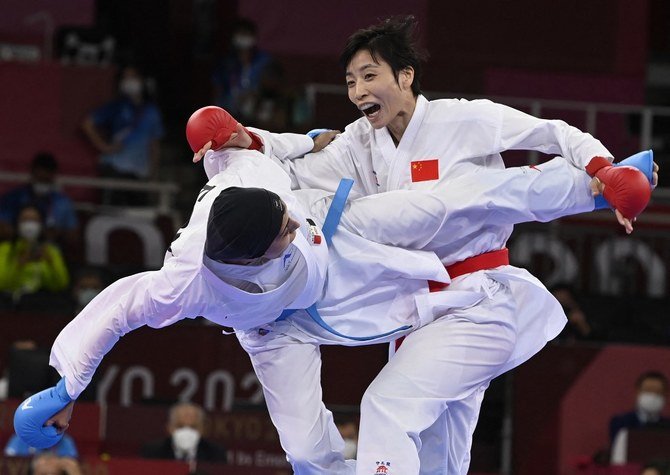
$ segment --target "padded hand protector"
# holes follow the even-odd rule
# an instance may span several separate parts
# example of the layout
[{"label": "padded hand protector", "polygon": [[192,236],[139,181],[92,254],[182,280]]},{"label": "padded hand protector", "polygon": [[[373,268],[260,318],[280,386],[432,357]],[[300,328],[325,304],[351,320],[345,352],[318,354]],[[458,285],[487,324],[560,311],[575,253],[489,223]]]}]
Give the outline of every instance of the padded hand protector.
[{"label": "padded hand protector", "polygon": [[23,441],[32,447],[43,449],[51,447],[60,441],[64,432],[59,433],[56,427],[43,425],[72,401],[67,392],[64,378],[62,378],[55,387],[48,388],[28,398],[19,405],[14,416],[14,427],[17,434]]},{"label": "padded hand protector", "polygon": [[[188,120],[186,128],[186,132],[187,140],[193,152],[197,152],[203,148],[207,142],[212,141],[211,149],[216,150],[225,144],[236,130],[238,122],[225,109],[215,106],[206,106],[195,111]],[[252,142],[247,149],[260,150],[263,145],[259,137],[245,128],[244,131],[251,137]]]},{"label": "padded hand protector", "polygon": [[226,111],[220,107],[212,106],[208,106],[199,109],[192,114],[187,123],[186,130],[187,141],[194,153],[203,148],[207,142],[212,141],[212,149],[215,150],[229,140],[237,125],[237,121]]},{"label": "padded hand protector", "polygon": [[653,167],[653,154],[650,150],[636,154],[615,165],[601,157],[594,157],[585,169],[589,174],[599,179],[605,186],[603,196],[596,197],[595,204],[595,209],[602,209],[610,206],[620,211],[625,218],[633,219],[645,209],[651,197],[651,171]]}]

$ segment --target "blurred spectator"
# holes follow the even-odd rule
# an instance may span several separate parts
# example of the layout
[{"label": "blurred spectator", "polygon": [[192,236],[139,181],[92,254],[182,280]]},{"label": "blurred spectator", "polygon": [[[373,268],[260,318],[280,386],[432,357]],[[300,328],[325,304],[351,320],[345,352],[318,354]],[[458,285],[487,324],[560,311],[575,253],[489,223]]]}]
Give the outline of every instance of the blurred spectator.
[{"label": "blurred spectator", "polygon": [[252,124],[258,96],[259,89],[264,72],[270,61],[270,55],[257,48],[257,29],[255,24],[247,19],[239,19],[232,30],[230,53],[222,59],[220,63],[215,69],[212,77],[216,104],[226,109],[241,122]]},{"label": "blurred spectator", "polygon": [[627,429],[645,427],[666,427],[670,428],[670,419],[662,416],[661,414],[664,407],[668,386],[668,381],[664,374],[654,371],[649,371],[639,376],[636,382],[637,397],[635,410],[630,412],[614,416],[610,422],[610,440],[613,441],[620,430],[625,428]]},{"label": "blurred spectator", "polygon": [[345,445],[343,453],[345,459],[356,459],[358,438],[358,424],[357,417],[341,415],[335,415],[335,419],[336,425],[340,434],[344,440]]},{"label": "blurred spectator", "polygon": [[34,458],[31,464],[31,470],[33,475],[81,475],[82,473],[77,461],[71,458],[65,457],[60,457],[52,453],[47,452],[39,455]]},{"label": "blurred spectator", "polygon": [[[151,99],[146,78],[136,66],[125,66],[119,70],[118,85],[118,97],[94,110],[83,122],[82,129],[92,144],[101,152],[100,163],[100,175],[104,177],[131,179],[153,179],[157,177],[159,157],[159,141],[164,133],[161,115],[157,106]],[[106,194],[105,200],[107,204],[125,205],[130,204],[146,204],[146,194],[141,193],[115,192]]]},{"label": "blurred spectator", "polygon": [[38,348],[35,341],[31,340],[18,340],[13,342],[10,348],[10,355],[8,359],[10,364],[5,368],[1,378],[0,379],[0,401],[3,401],[7,399],[9,395],[9,372],[12,361],[12,356],[14,352],[27,350],[32,351]]},{"label": "blurred spectator", "polygon": [[190,403],[179,403],[171,407],[169,414],[169,419],[166,429],[169,436],[163,439],[146,444],[141,451],[141,456],[145,458],[158,459],[175,459],[190,462],[198,461],[226,463],[227,459],[226,450],[203,437],[203,433],[205,425],[205,413],[200,406]]},{"label": "blurred spectator", "polygon": [[264,71],[261,80],[252,118],[247,124],[259,128],[276,132],[285,132],[294,131],[307,123],[309,119],[309,109],[304,98],[291,88],[286,86],[283,67],[278,61],[270,61]]},{"label": "blurred spectator", "polygon": [[46,242],[43,217],[37,207],[30,205],[25,207],[19,212],[16,223],[17,235],[14,240],[0,242],[0,291],[8,292],[12,294],[14,301],[18,301],[21,296],[43,290],[54,292],[65,290],[69,283],[69,274],[60,250],[56,245]]},{"label": "blurred spectator", "polygon": [[8,363],[5,369],[3,377],[7,382],[7,397],[18,399],[23,399],[31,394],[34,394],[49,386],[51,381],[49,373],[49,369],[44,369],[44,365],[48,365],[49,353],[40,349],[34,340],[16,340],[11,345],[9,349],[9,354],[6,359]]},{"label": "blurred spectator", "polygon": [[670,475],[670,464],[664,459],[662,460],[655,460],[651,462],[645,464],[640,473],[640,475]]},{"label": "blurred spectator", "polygon": [[665,404],[668,386],[668,380],[662,373],[655,371],[649,371],[639,376],[636,382],[636,410],[627,413],[616,415],[610,420],[609,431],[611,447],[611,462],[615,464],[627,463],[628,429],[649,428],[665,428],[670,429],[670,419],[661,415]]},{"label": "blurred spectator", "polygon": [[656,464],[649,464],[645,465],[639,475],[667,475],[667,468],[662,465]]},{"label": "blurred spectator", "polygon": [[66,433],[60,441],[56,445],[49,449],[44,450],[31,447],[23,441],[15,434],[8,441],[4,449],[4,455],[11,457],[25,457],[43,453],[50,453],[62,457],[78,458],[78,451],[75,443],[71,436]]},{"label": "blurred spectator", "polygon": [[32,160],[30,172],[30,183],[23,185],[8,192],[0,198],[0,239],[9,239],[16,235],[16,230],[13,226],[17,219],[20,210],[27,205],[31,204],[37,207],[44,217],[46,225],[45,234],[47,239],[70,245],[78,239],[78,221],[71,200],[59,190],[55,182],[58,168],[58,164],[54,156],[49,153],[38,153]]},{"label": "blurred spectator", "polygon": [[572,287],[567,284],[558,284],[549,290],[562,306],[565,313],[568,319],[566,326],[557,338],[561,340],[573,341],[580,340],[589,340],[594,338],[594,331],[585,314],[581,309]]},{"label": "blurred spectator", "polygon": [[75,302],[75,306],[74,313],[77,314],[98,294],[104,289],[105,285],[101,274],[97,269],[91,268],[84,268],[79,270],[73,284],[72,295]]}]

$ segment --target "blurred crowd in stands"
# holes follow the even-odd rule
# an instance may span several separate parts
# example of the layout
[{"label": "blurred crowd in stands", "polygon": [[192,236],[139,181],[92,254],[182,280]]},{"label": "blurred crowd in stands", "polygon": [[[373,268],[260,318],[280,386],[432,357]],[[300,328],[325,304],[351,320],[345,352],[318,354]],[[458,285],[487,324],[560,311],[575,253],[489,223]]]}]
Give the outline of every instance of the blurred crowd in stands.
[{"label": "blurred crowd in stands", "polygon": [[[31,158],[29,182],[8,190],[0,196],[0,308],[30,311],[39,309],[48,295],[49,309],[68,314],[86,304],[107,282],[104,278],[105,269],[92,269],[82,256],[86,244],[82,220],[72,200],[62,188],[58,179],[59,162],[52,152],[44,151]],[[161,156],[161,141],[165,135],[163,117],[156,98],[158,85],[137,62],[124,61],[111,64],[117,71],[115,95],[89,112],[81,121],[82,139],[92,145],[99,155],[97,170],[99,177],[139,183],[160,180]],[[257,45],[257,27],[252,20],[239,19],[232,28],[227,52],[219,57],[211,73],[211,102],[226,108],[246,125],[255,126],[278,132],[293,130],[305,125],[307,119],[300,94],[284,80],[282,65]],[[148,192],[132,189],[117,189],[103,188],[96,206],[109,206],[116,213],[151,207],[153,203]],[[109,64],[115,43],[104,37],[98,43],[106,45],[104,54],[93,58],[76,56],[71,48],[63,48],[62,54],[68,54],[68,62],[88,64]],[[117,56],[133,57],[132,53],[126,52]],[[111,275],[112,279],[121,276],[122,272]]]}]

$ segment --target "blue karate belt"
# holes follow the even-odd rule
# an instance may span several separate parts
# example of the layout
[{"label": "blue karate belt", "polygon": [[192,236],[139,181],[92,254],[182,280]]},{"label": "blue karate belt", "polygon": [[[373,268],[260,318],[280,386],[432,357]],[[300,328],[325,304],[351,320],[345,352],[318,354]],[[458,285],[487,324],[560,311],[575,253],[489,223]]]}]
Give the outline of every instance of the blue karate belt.
[{"label": "blue karate belt", "polygon": [[[345,207],[347,198],[354,182],[352,179],[342,179],[340,182],[326,216],[322,229],[323,234],[328,245],[332,244],[332,238],[335,233]],[[311,318],[321,327],[330,333],[343,338],[355,341],[366,341],[373,340],[389,336],[402,331],[412,328],[412,325],[405,325],[385,333],[367,336],[352,336],[343,334],[339,332],[326,323],[320,315],[314,303],[309,307],[304,309]],[[276,321],[284,320],[299,309],[285,309]]]}]

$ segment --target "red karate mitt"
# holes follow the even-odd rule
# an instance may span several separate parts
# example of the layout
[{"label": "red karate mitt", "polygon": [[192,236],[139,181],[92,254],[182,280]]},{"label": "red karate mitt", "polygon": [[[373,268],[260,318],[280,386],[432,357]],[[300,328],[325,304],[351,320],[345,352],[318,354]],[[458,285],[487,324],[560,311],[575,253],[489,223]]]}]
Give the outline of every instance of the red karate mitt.
[{"label": "red karate mitt", "polygon": [[602,157],[594,157],[586,167],[586,173],[599,179],[605,185],[603,196],[612,207],[620,211],[624,217],[631,220],[639,215],[648,205],[651,195],[651,189],[649,181],[641,171],[629,166],[621,166],[615,167],[606,159]]},{"label": "red karate mitt", "polygon": [[[215,150],[219,148],[227,142],[235,131],[238,123],[227,111],[222,108],[215,106],[206,106],[195,111],[188,120],[186,128],[186,132],[187,140],[194,153],[203,148],[207,142],[212,141],[211,149]],[[244,130],[248,133],[252,140],[252,144],[247,148],[255,150],[260,150],[262,143],[259,137],[245,128]]]}]

